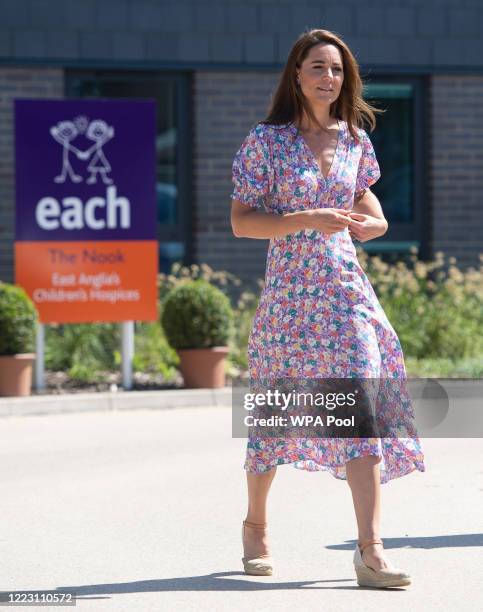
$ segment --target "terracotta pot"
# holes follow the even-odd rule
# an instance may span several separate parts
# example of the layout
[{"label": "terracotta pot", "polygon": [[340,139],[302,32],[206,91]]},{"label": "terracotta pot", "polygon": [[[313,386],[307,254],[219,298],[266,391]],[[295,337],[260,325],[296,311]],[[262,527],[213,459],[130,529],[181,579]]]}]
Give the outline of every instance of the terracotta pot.
[{"label": "terracotta pot", "polygon": [[27,396],[31,394],[32,376],[33,363],[35,359],[36,355],[31,353],[6,356],[0,356],[0,396]]},{"label": "terracotta pot", "polygon": [[225,386],[225,361],[229,351],[227,346],[197,349],[179,349],[177,352],[180,358],[180,367],[186,387],[197,388],[216,388]]}]

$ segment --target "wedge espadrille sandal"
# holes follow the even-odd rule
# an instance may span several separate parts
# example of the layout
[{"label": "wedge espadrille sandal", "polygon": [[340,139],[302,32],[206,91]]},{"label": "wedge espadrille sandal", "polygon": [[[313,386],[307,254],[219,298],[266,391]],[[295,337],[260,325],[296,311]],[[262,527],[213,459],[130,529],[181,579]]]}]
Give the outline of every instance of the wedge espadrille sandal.
[{"label": "wedge espadrille sandal", "polygon": [[383,544],[382,540],[378,539],[357,543],[353,558],[357,579],[358,585],[362,586],[380,588],[406,586],[411,584],[411,578],[409,574],[397,568],[392,567],[376,570],[366,565],[362,559],[362,552],[369,546],[375,544]]},{"label": "wedge espadrille sandal", "polygon": [[[273,571],[273,560],[270,554],[263,554],[253,558],[242,557],[242,560],[245,573],[251,575],[258,575],[262,576],[267,575],[272,575]],[[245,526],[251,527],[257,529],[265,529],[267,525],[266,523],[255,523],[245,520],[244,519],[242,526],[242,543],[244,534]]]}]

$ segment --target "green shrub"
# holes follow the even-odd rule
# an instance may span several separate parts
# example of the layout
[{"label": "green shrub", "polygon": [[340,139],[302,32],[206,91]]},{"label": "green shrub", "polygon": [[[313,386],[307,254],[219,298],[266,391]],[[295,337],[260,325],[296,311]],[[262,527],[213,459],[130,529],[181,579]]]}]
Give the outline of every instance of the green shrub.
[{"label": "green shrub", "polygon": [[116,352],[120,346],[120,325],[112,323],[89,323],[87,324],[52,325],[46,326],[46,367],[51,370],[62,370],[67,372],[70,377],[84,381],[97,381],[103,379],[99,372],[116,370]]},{"label": "green shrub", "polygon": [[464,271],[457,268],[455,257],[449,257],[447,266],[443,252],[437,252],[435,260],[427,262],[417,259],[417,249],[413,247],[409,265],[402,261],[389,265],[376,256],[368,257],[366,253],[358,249],[358,257],[370,280],[388,318],[398,335],[406,355],[419,359],[448,359],[452,361],[478,357],[483,354],[483,337],[481,333],[483,326],[483,265],[476,269],[471,267]]},{"label": "green shrub", "polygon": [[[52,325],[46,326],[46,367],[50,370],[67,372],[71,378],[85,382],[102,382],[106,377],[106,373],[119,370],[121,359],[121,326],[117,323],[93,323],[87,324]],[[142,372],[160,374],[167,380],[175,377],[179,360],[175,351],[170,347],[158,322],[147,323],[135,322],[135,353],[133,359],[133,370]]]},{"label": "green shrub", "polygon": [[[421,261],[417,255],[417,249],[413,248],[407,261],[385,262],[378,256],[370,256],[359,247],[358,258],[367,274],[389,320],[397,332],[403,348],[408,371],[413,376],[455,376],[480,378],[482,374],[483,338],[483,266],[461,270],[456,265],[456,258],[449,257],[446,264],[444,254],[439,251],[433,261]],[[230,358],[233,371],[239,374],[247,368],[247,342],[258,300],[258,294],[244,290],[235,310],[236,328]],[[263,282],[260,278],[259,285],[263,289]],[[483,264],[483,254],[479,258]]]},{"label": "green shrub", "polygon": [[233,374],[239,374],[248,368],[247,351],[248,340],[252,326],[254,317],[259,300],[259,296],[249,290],[244,290],[240,296],[235,309],[235,317],[236,323],[233,340],[230,349],[229,359],[233,366]]},{"label": "green shrub", "polygon": [[135,325],[135,353],[133,359],[133,367],[135,371],[147,373],[161,374],[166,381],[172,378],[176,375],[176,367],[179,363],[179,358],[177,354],[174,350],[168,343],[163,330],[159,322],[137,322]]},{"label": "green shrub", "polygon": [[35,328],[38,318],[35,306],[24,290],[20,287],[7,283],[0,282],[0,355],[12,355],[32,352],[34,350],[35,332]]},{"label": "green shrub", "polygon": [[438,377],[443,378],[447,377],[470,378],[483,378],[483,363],[482,354],[479,357],[467,358],[453,360],[448,358],[433,358],[419,359],[409,356],[405,357],[405,363],[407,372],[409,377]]},{"label": "green shrub", "polygon": [[170,345],[176,349],[207,348],[228,345],[233,334],[234,314],[228,297],[220,290],[203,279],[198,279],[193,281],[188,280],[171,289],[164,300],[161,316],[161,324]]},{"label": "green shrub", "polygon": [[158,273],[158,296],[161,304],[172,289],[180,284],[190,280],[195,280],[202,279],[221,290],[228,297],[236,292],[236,288],[240,288],[242,283],[234,274],[223,270],[217,271],[204,263],[187,266],[183,266],[178,262],[174,262],[171,267],[170,274]]}]

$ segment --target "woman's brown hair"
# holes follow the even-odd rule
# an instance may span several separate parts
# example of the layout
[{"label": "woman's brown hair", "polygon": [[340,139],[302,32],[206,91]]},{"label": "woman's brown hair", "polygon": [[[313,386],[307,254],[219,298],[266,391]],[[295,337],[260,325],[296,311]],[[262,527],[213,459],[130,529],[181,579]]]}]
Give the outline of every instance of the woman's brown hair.
[{"label": "woman's brown hair", "polygon": [[330,114],[339,119],[346,121],[352,137],[358,140],[356,127],[364,127],[364,120],[369,124],[371,133],[374,129],[376,124],[375,113],[382,113],[386,111],[374,107],[363,99],[363,85],[359,72],[359,67],[356,59],[344,41],[334,33],[328,30],[320,29],[312,29],[301,34],[291,49],[277,88],[273,97],[267,118],[260,123],[278,125],[301,120],[305,112],[310,119],[324,131],[324,127],[319,124],[308,101],[297,84],[297,70],[308,55],[310,48],[322,43],[331,44],[339,49],[343,63],[344,78],[340,94],[335,102],[331,105]]}]

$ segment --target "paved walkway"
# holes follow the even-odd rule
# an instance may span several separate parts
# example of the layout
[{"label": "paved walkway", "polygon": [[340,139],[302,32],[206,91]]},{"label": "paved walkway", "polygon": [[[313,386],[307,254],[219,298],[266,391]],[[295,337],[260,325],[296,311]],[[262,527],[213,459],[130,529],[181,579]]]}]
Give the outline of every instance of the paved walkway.
[{"label": "paved walkway", "polygon": [[408,589],[376,590],[358,588],[351,561],[357,533],[349,486],[326,473],[306,473],[285,465],[279,468],[270,497],[270,535],[276,566],[273,577],[246,577],[241,571],[241,520],[245,513],[246,496],[243,464],[245,440],[231,438],[231,410],[220,408],[118,411],[11,417],[0,419],[0,590],[56,589],[78,592],[77,609],[99,611],[274,611],[313,610],[344,611],[405,610],[476,610],[482,608],[483,486],[482,440],[423,439],[428,472],[412,474],[382,486],[383,511],[382,534],[390,560],[411,572],[414,582]]}]

